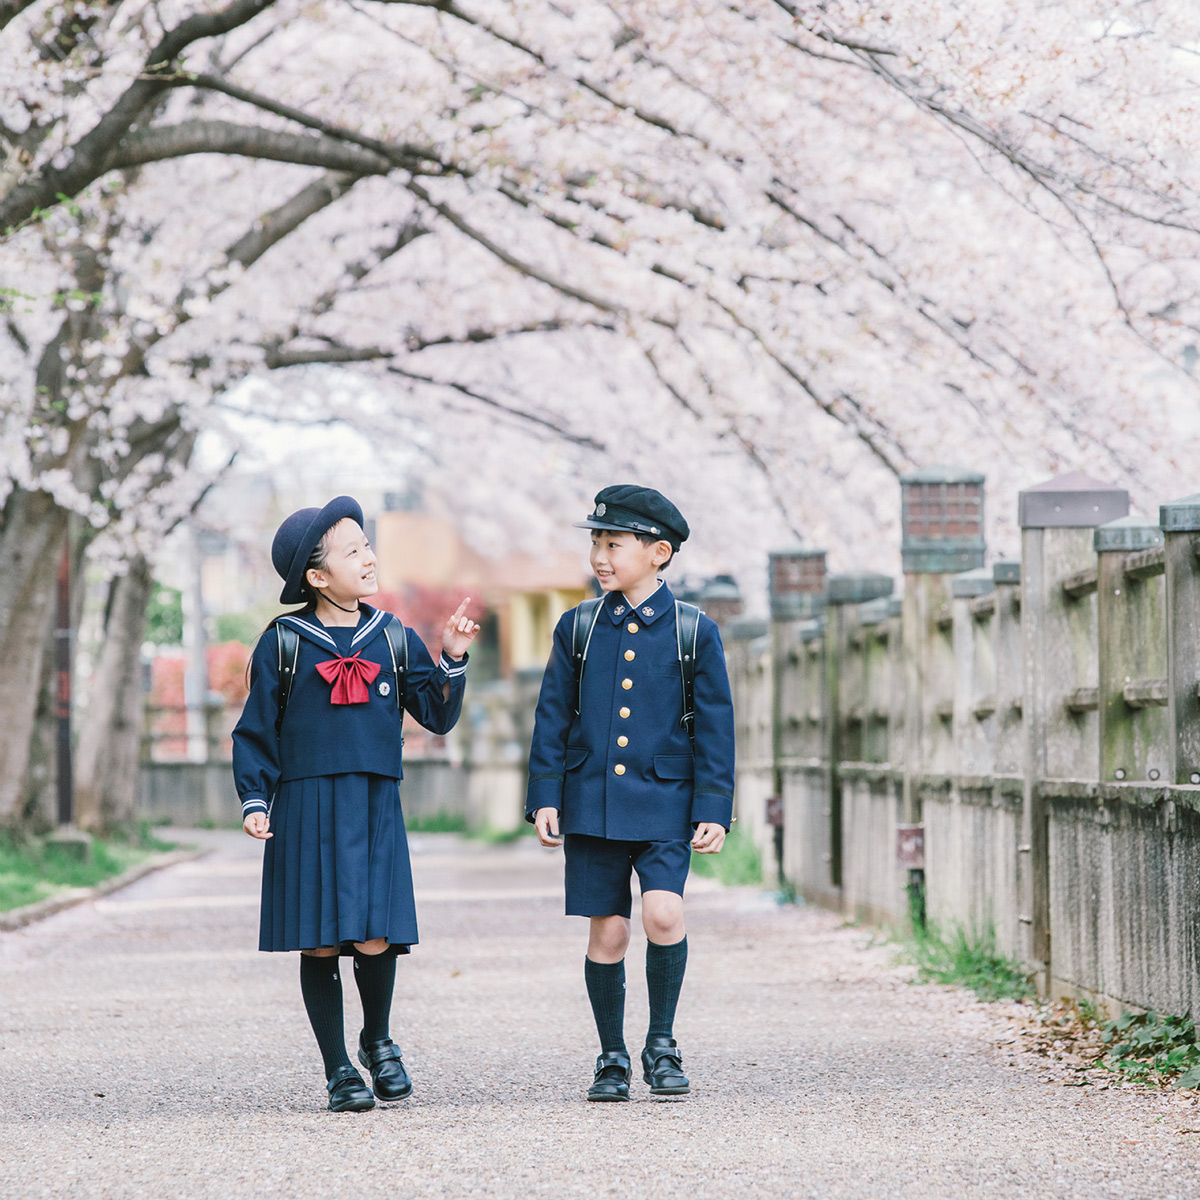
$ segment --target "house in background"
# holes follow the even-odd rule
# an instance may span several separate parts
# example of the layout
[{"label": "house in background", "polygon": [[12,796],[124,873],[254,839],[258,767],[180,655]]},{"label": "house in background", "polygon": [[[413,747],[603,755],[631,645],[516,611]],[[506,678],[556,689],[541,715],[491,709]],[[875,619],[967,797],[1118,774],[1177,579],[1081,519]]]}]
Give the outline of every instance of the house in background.
[{"label": "house in background", "polygon": [[472,656],[476,663],[475,677],[511,677],[520,672],[543,668],[550,653],[553,630],[560,615],[590,595],[590,576],[585,557],[579,553],[506,554],[500,559],[487,559],[464,542],[452,518],[426,510],[419,499],[407,493],[383,493],[381,507],[368,519],[369,533],[377,550],[381,601],[392,599],[406,619],[428,640],[440,631],[440,624],[463,596],[470,596],[482,615],[482,632]]}]

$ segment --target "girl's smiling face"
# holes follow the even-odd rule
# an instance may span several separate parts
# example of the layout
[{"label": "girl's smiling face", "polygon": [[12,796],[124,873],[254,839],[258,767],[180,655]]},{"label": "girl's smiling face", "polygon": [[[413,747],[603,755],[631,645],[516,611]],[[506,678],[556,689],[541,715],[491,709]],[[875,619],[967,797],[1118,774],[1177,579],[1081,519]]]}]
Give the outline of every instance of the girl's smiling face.
[{"label": "girl's smiling face", "polygon": [[342,605],[348,605],[359,599],[375,594],[378,590],[376,575],[376,558],[362,528],[352,518],[344,518],[331,528],[325,538],[325,565],[320,569],[310,569],[307,573],[308,580],[319,593]]}]

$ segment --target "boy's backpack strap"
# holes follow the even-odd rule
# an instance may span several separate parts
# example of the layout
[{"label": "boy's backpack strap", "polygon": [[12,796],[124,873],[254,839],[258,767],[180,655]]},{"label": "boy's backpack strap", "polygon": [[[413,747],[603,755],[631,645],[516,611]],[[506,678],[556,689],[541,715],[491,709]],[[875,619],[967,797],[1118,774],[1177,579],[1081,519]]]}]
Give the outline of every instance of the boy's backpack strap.
[{"label": "boy's backpack strap", "polygon": [[579,715],[581,710],[581,690],[583,674],[588,648],[603,600],[602,596],[584,600],[576,607],[575,611],[572,634],[572,660],[575,682],[575,715]]},{"label": "boy's backpack strap", "polygon": [[396,699],[402,718],[405,708],[409,662],[407,637],[404,625],[396,616],[391,615],[384,626],[384,632],[389,645],[396,681]]},{"label": "boy's backpack strap", "polygon": [[280,731],[294,681],[299,647],[299,636],[296,630],[281,622],[276,622],[275,627],[277,638],[277,655],[279,684],[278,697],[278,711],[275,726],[277,735]]},{"label": "boy's backpack strap", "polygon": [[695,713],[694,692],[699,621],[701,613],[697,606],[686,602],[676,601],[676,619],[677,645],[683,693],[683,714],[681,722],[694,746],[694,717]]}]

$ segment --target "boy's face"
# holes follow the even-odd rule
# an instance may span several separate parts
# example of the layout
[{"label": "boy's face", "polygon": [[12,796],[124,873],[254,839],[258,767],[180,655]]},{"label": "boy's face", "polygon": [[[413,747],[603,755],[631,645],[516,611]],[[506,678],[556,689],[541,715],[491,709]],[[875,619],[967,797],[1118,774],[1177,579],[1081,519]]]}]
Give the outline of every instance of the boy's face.
[{"label": "boy's face", "polygon": [[633,532],[593,530],[590,563],[597,580],[604,592],[637,592],[655,579],[659,568],[670,558],[671,548],[669,542],[642,543]]}]

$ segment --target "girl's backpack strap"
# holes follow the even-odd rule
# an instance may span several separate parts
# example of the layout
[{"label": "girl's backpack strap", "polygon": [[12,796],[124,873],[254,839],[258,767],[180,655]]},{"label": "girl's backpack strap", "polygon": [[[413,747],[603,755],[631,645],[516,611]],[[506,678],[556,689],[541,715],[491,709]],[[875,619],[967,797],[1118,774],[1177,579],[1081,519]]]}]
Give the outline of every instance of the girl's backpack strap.
[{"label": "girl's backpack strap", "polygon": [[681,722],[694,746],[694,692],[699,621],[701,613],[697,606],[686,602],[676,601],[676,625],[678,654],[683,692],[683,714]]},{"label": "girl's backpack strap", "polygon": [[579,715],[581,710],[581,689],[588,648],[603,600],[602,596],[585,600],[578,605],[575,610],[572,634],[572,659],[575,681],[575,715]]},{"label": "girl's backpack strap", "polygon": [[278,693],[278,711],[275,727],[277,735],[280,731],[294,681],[298,654],[299,636],[296,630],[282,622],[276,622],[279,688]]},{"label": "girl's backpack strap", "polygon": [[396,694],[397,704],[402,716],[405,709],[409,660],[407,637],[404,625],[396,616],[391,615],[384,626],[384,632],[389,645],[396,681]]}]

